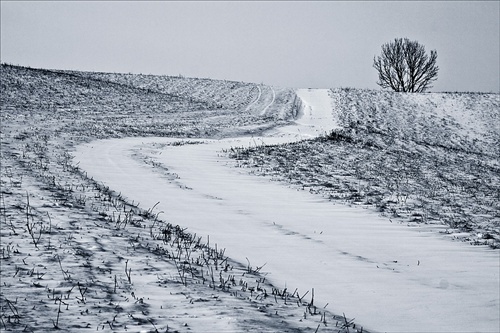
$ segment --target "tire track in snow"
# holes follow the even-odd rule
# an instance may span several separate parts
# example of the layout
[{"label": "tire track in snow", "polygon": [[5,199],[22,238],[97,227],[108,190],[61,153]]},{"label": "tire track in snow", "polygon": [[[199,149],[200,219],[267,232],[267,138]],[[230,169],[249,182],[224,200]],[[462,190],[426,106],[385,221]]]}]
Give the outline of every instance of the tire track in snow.
[{"label": "tire track in snow", "polygon": [[270,103],[262,110],[260,115],[262,116],[266,114],[267,109],[274,104],[276,96],[275,89],[274,91],[273,87],[269,86],[268,88],[271,90],[272,94],[272,99]]},{"label": "tire track in snow", "polygon": [[253,101],[246,107],[245,111],[247,111],[254,105],[259,101],[262,93],[262,91],[259,85],[257,85],[258,90],[258,94],[257,98]]}]

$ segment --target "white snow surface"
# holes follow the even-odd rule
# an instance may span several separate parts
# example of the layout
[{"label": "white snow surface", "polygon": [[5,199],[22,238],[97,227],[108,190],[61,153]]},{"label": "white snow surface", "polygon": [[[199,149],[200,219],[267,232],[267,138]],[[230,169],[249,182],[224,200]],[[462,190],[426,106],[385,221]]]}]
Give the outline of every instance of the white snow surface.
[{"label": "white snow surface", "polygon": [[270,136],[291,136],[297,140],[304,139],[313,138],[326,133],[338,127],[333,111],[331,93],[331,89],[298,89],[296,92],[301,101],[301,108],[299,112],[298,118],[295,122],[295,125],[279,127],[275,132],[269,133]]},{"label": "white snow surface", "polygon": [[[498,252],[485,246],[473,247],[465,243],[451,241],[439,233],[445,229],[437,225],[409,227],[379,216],[375,211],[332,202],[320,197],[264,178],[250,175],[246,169],[236,167],[238,162],[227,158],[222,150],[251,145],[283,143],[319,135],[337,126],[329,90],[303,89],[297,92],[302,101],[302,110],[294,125],[273,130],[264,137],[247,137],[216,140],[194,140],[163,138],[134,138],[101,140],[80,146],[73,154],[75,162],[92,177],[147,209],[160,202],[155,209],[161,219],[179,225],[200,236],[210,237],[210,243],[226,249],[226,255],[245,264],[249,261],[253,267],[266,265],[260,270],[279,288],[298,289],[300,295],[314,288],[314,302],[319,308],[328,304],[327,309],[335,313],[344,313],[372,331],[399,332],[498,332],[500,327],[500,265]],[[180,141],[201,142],[201,144],[171,145]]]}]

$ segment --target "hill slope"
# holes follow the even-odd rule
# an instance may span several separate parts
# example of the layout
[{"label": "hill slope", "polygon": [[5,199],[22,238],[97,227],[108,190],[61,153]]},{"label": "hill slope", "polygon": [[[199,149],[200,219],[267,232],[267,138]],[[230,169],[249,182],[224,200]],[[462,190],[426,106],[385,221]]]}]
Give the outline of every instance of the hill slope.
[{"label": "hill slope", "polygon": [[295,111],[293,102],[297,100],[294,92],[290,89],[274,87],[234,81],[179,77],[175,76],[164,76],[137,74],[107,73],[62,71],[59,73],[65,73],[93,80],[114,83],[143,90],[149,93],[153,92],[173,96],[191,101],[201,102],[211,109],[237,110],[242,117],[246,112],[261,116],[265,114],[268,118],[277,119],[289,119]]}]

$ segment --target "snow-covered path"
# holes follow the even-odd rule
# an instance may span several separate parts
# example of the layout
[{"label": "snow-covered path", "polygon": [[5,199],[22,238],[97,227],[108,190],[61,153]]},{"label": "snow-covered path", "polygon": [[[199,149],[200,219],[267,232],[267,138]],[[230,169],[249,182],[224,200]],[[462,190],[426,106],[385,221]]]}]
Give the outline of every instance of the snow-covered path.
[{"label": "snow-covered path", "polygon": [[[409,227],[393,223],[371,211],[333,203],[303,191],[299,191],[260,177],[248,175],[248,170],[230,167],[236,162],[222,157],[221,150],[236,146],[285,142],[304,136],[316,135],[336,125],[331,113],[331,102],[327,91],[299,91],[304,102],[304,112],[296,127],[285,128],[269,137],[216,140],[200,140],[204,144],[173,146],[157,145],[180,140],[161,138],[140,138],[98,141],[82,146],[74,153],[75,159],[88,174],[147,209],[159,202],[156,211],[163,211],[159,218],[184,227],[200,236],[210,236],[210,243],[226,248],[226,255],[245,263],[247,256],[252,266],[265,266],[261,269],[278,288],[298,289],[301,295],[313,287],[316,306],[323,307],[327,303],[330,311],[347,315],[371,330],[394,332],[455,332],[466,331],[497,332],[500,326],[500,306],[499,255],[497,251],[442,239],[436,227]],[[167,170],[144,163],[145,157],[153,159]]]}]

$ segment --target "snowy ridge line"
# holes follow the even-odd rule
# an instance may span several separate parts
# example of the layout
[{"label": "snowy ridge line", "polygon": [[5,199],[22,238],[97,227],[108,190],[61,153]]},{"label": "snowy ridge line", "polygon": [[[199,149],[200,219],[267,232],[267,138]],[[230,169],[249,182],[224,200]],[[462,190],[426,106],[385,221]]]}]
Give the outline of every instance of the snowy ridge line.
[{"label": "snowy ridge line", "polygon": [[181,76],[175,76],[135,74],[112,73],[67,71],[62,71],[62,73],[71,73],[72,75],[100,80],[104,82],[116,83],[131,87],[167,94],[177,97],[208,104],[212,108],[241,108],[245,103],[245,97],[256,85],[252,83],[246,83],[234,81],[192,78],[188,78]]}]

